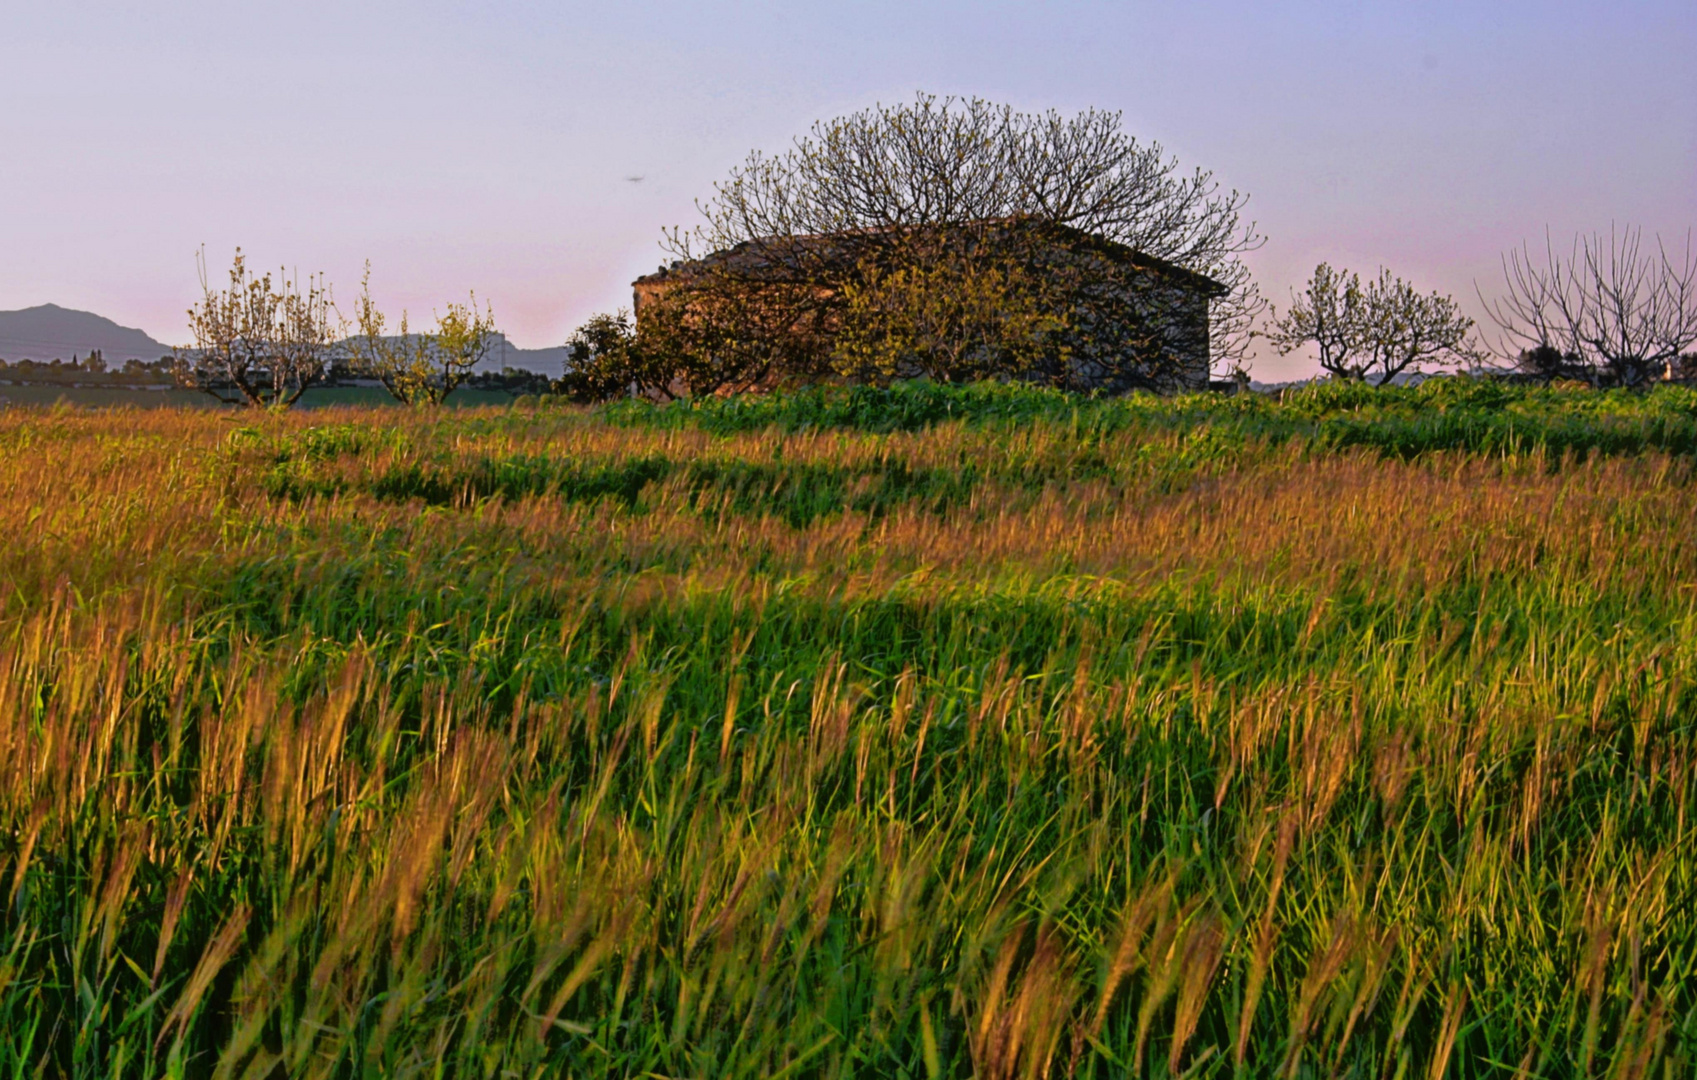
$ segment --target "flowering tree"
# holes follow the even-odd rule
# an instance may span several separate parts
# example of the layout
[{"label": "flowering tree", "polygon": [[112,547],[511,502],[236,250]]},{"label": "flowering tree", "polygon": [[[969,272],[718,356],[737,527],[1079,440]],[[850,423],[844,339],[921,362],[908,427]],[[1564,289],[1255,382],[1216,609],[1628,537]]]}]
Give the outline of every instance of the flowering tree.
[{"label": "flowering tree", "polygon": [[181,385],[202,391],[224,402],[259,408],[287,408],[311,386],[326,380],[343,325],[334,304],[330,288],[320,274],[303,280],[280,271],[275,285],[271,275],[252,276],[240,248],[236,249],[227,289],[213,289],[208,279],[203,254],[198,258],[203,299],[188,311],[194,344],[178,351],[175,375]]},{"label": "flowering tree", "polygon": [[1455,300],[1437,293],[1422,296],[1409,284],[1384,269],[1364,286],[1356,273],[1339,271],[1322,262],[1283,317],[1275,319],[1268,338],[1284,355],[1306,345],[1315,345],[1319,365],[1333,377],[1384,384],[1404,373],[1419,373],[1424,365],[1473,361],[1480,355],[1472,340],[1473,320],[1461,314]]},{"label": "flowering tree", "polygon": [[499,340],[489,305],[479,310],[474,292],[466,304],[449,303],[431,331],[413,333],[404,310],[394,335],[387,334],[387,321],[370,296],[368,264],[356,315],[360,332],[349,342],[356,369],[378,379],[396,399],[417,406],[437,406],[469,377],[476,364],[486,358]]}]

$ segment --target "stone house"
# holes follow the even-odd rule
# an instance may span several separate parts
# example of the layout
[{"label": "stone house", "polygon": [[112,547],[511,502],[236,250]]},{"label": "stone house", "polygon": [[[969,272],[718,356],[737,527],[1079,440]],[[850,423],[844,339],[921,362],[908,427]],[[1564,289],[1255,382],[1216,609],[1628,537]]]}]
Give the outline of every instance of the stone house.
[{"label": "stone house", "polygon": [[1139,387],[1167,392],[1207,389],[1210,375],[1209,303],[1228,291],[1220,282],[1157,257],[1068,226],[1022,220],[1007,220],[897,234],[884,230],[750,241],[691,262],[675,262],[632,281],[634,310],[639,324],[658,299],[709,280],[733,288],[787,287],[803,296],[828,302],[846,271],[869,259],[901,259],[917,234],[932,245],[954,243],[960,252],[1014,252],[1064,311],[1077,339],[1052,366],[1031,376],[1070,389],[1121,392]]}]

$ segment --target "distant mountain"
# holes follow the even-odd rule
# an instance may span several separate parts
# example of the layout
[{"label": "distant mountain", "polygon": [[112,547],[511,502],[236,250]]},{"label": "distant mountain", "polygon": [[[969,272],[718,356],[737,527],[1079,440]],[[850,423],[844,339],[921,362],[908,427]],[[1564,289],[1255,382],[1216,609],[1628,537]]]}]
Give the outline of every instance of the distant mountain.
[{"label": "distant mountain", "polygon": [[535,349],[524,349],[511,345],[502,335],[499,341],[491,351],[488,358],[477,366],[478,371],[499,371],[503,366],[526,370],[556,378],[563,374],[564,367],[569,351],[563,346]]},{"label": "distant mountain", "polygon": [[[153,361],[174,351],[139,329],[125,327],[97,314],[46,304],[16,311],[0,311],[0,358],[9,361],[34,360],[39,361],[70,360],[99,350],[109,365],[117,366],[130,359]],[[568,352],[564,347],[524,349],[512,345],[502,336],[488,359],[477,366],[477,370],[498,371],[505,366],[558,377],[562,373]]]},{"label": "distant mountain", "polygon": [[53,304],[12,311],[0,311],[0,359],[50,361],[54,359],[70,360],[99,350],[108,364],[119,365],[130,359],[153,361],[173,351],[138,329],[125,327],[96,314],[63,308]]},{"label": "distant mountain", "polygon": [[[501,333],[496,333],[484,359],[475,365],[472,370],[479,373],[498,373],[504,368],[514,368],[558,378],[562,374],[570,351],[564,346],[535,349],[525,349],[512,345]],[[356,338],[346,338],[339,345],[351,352],[356,344]],[[391,336],[385,339],[396,343],[401,340],[398,336]]]}]

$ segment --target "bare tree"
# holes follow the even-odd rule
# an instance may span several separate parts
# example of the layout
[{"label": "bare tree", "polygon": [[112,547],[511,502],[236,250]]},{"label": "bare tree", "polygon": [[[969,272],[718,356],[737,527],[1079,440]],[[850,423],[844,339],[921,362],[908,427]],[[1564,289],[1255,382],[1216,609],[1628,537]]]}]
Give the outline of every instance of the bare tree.
[{"label": "bare tree", "polygon": [[1301,294],[1296,294],[1286,315],[1275,320],[1268,337],[1283,355],[1309,344],[1315,345],[1320,366],[1334,377],[1385,384],[1404,373],[1419,373],[1426,364],[1476,360],[1479,353],[1472,340],[1473,320],[1461,314],[1455,300],[1437,293],[1422,296],[1408,283],[1384,270],[1364,287],[1354,272],[1341,272],[1322,262]]},{"label": "bare tree", "polygon": [[498,341],[491,308],[487,304],[479,310],[474,292],[466,304],[448,303],[446,313],[437,316],[435,330],[419,332],[410,331],[407,312],[403,311],[395,335],[386,334],[387,321],[370,296],[368,263],[358,304],[357,320],[360,332],[350,343],[356,369],[378,379],[396,399],[412,405],[437,406],[471,375],[473,367],[487,357]]},{"label": "bare tree", "polygon": [[319,276],[310,276],[303,281],[281,270],[275,287],[271,275],[251,276],[240,248],[236,249],[227,289],[213,290],[207,275],[203,252],[197,258],[203,297],[188,313],[195,345],[178,351],[175,375],[181,385],[202,391],[226,403],[258,407],[287,408],[309,387],[326,380],[343,323],[336,311],[329,285]]},{"label": "bare tree", "polygon": [[1657,235],[1652,252],[1642,242],[1642,229],[1629,226],[1617,231],[1612,227],[1606,244],[1600,235],[1576,236],[1565,255],[1557,250],[1547,232],[1544,256],[1536,259],[1525,245],[1503,257],[1506,294],[1495,301],[1480,300],[1501,332],[1492,350],[1511,362],[1543,348],[1574,359],[1590,370],[1594,382],[1606,379],[1628,387],[1642,384],[1679,365],[1682,352],[1697,343],[1697,258],[1688,232],[1683,257],[1674,259]]},{"label": "bare tree", "polygon": [[694,229],[668,231],[666,247],[682,261],[709,252],[739,251],[739,258],[718,264],[720,274],[755,268],[765,280],[787,280],[828,306],[847,266],[885,274],[893,269],[891,250],[914,235],[986,221],[1022,220],[1065,226],[1127,247],[1222,283],[1228,291],[1209,308],[1211,345],[1215,361],[1238,361],[1245,354],[1253,324],[1265,306],[1240,256],[1263,243],[1253,224],[1243,224],[1244,194],[1224,193],[1208,171],[1183,172],[1158,144],[1143,144],[1123,132],[1119,113],[1091,109],[1070,117],[1053,112],[1029,114],[979,99],[938,98],[922,94],[911,104],[869,109],[816,125],[781,155],[752,154],[700,207],[706,222]]}]

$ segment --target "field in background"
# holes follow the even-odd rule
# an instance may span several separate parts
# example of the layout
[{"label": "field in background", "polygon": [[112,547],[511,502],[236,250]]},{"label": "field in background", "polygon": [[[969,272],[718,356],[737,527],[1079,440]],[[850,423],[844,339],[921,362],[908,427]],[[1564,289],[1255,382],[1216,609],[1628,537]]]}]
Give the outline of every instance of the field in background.
[{"label": "field in background", "polygon": [[1445,381],[1380,392],[1321,386],[1291,396],[1098,402],[1009,388],[842,390],[691,406],[469,410],[336,409],[263,417],[203,411],[0,411],[0,738],[0,1064],[9,1074],[763,1076],[1688,1076],[1697,1060],[1697,856],[1688,806],[1697,760],[1697,394],[1676,387],[1636,396]]},{"label": "field in background", "polygon": [[[60,404],[81,407],[183,408],[210,409],[225,408],[209,395],[172,386],[139,387],[58,386],[39,384],[0,385],[0,406],[50,406]],[[297,407],[310,409],[337,406],[393,406],[399,404],[381,387],[342,386],[307,389]],[[512,402],[512,394],[461,387],[445,403],[455,408],[505,405]]]}]

